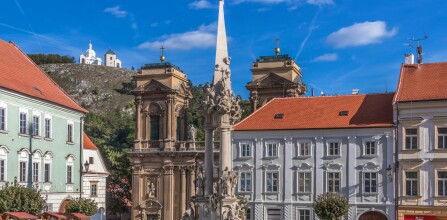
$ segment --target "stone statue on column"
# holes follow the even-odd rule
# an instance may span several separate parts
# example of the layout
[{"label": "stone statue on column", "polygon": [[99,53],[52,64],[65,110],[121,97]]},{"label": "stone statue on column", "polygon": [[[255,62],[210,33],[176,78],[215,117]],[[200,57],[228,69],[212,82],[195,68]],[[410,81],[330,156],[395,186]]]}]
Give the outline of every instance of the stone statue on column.
[{"label": "stone statue on column", "polygon": [[189,125],[188,133],[189,137],[189,141],[190,140],[193,142],[197,141],[196,140],[196,127],[195,129],[194,125],[190,124],[192,125]]}]

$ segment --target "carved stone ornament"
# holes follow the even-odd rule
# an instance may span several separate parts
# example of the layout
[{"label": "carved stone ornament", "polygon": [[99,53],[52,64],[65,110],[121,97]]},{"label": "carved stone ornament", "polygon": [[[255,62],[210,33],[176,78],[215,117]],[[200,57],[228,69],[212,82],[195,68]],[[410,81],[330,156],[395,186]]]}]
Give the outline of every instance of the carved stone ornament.
[{"label": "carved stone ornament", "polygon": [[202,196],[204,191],[204,189],[205,177],[203,171],[203,167],[202,169],[201,165],[197,172],[196,181],[195,179],[196,193],[197,195]]},{"label": "carved stone ornament", "polygon": [[235,193],[234,193],[236,185],[237,185],[237,178],[238,176],[234,171],[228,170],[228,167],[226,167],[222,174],[220,181],[220,183],[222,191],[222,196],[229,196],[234,197]]},{"label": "carved stone ornament", "polygon": [[224,211],[223,214],[223,219],[226,220],[241,220],[240,216],[240,212],[243,211],[239,205],[238,204],[234,204],[232,205],[226,206]]}]

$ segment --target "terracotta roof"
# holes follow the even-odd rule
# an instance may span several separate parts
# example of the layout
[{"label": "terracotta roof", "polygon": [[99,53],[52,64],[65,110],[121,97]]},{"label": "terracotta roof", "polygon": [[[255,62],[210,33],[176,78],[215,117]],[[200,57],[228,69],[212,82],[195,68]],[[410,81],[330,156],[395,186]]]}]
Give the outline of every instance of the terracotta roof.
[{"label": "terracotta roof", "polygon": [[[286,130],[309,129],[324,129],[347,128],[376,127],[389,127],[393,126],[393,116],[392,101],[394,93],[386,93],[382,94],[355,95],[335,96],[304,97],[290,98],[275,98],[235,126],[235,130],[239,131],[246,130]],[[348,112],[346,116],[340,116],[343,110]],[[279,114],[283,114],[283,118],[274,118]]]},{"label": "terracotta roof", "polygon": [[38,219],[38,217],[31,214],[29,214],[25,212],[7,212],[3,213],[3,214],[5,218],[9,216],[9,218],[18,219]]},{"label": "terracotta roof", "polygon": [[447,62],[440,63],[414,64],[402,64],[398,86],[396,94],[394,98],[394,102],[420,101],[441,100],[447,100],[447,91],[446,87],[447,83]]},{"label": "terracotta roof", "polygon": [[72,99],[41,69],[29,58],[12,42],[8,43],[0,39],[0,87],[39,99],[43,100],[85,113],[88,112]]},{"label": "terracotta roof", "polygon": [[83,141],[84,145],[83,148],[86,149],[94,150],[98,150],[98,148],[96,146],[86,134],[84,132],[83,137]]},{"label": "terracotta roof", "polygon": [[61,213],[47,212],[45,213],[43,213],[42,216],[46,219],[50,219],[52,218],[60,220],[64,219],[68,219],[68,217]]}]

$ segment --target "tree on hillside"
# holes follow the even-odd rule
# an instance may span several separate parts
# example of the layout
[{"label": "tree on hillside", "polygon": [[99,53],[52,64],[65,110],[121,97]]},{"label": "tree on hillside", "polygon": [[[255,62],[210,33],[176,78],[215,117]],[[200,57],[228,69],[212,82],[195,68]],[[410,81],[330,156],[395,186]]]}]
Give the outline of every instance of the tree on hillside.
[{"label": "tree on hillside", "polygon": [[349,206],[348,201],[345,197],[340,196],[340,194],[336,193],[332,193],[330,192],[325,194],[319,195],[318,196],[316,200],[313,204],[314,211],[319,218],[319,219],[324,220],[336,220],[343,216],[347,214]]},{"label": "tree on hillside", "polygon": [[84,214],[88,216],[91,216],[95,214],[97,209],[97,205],[95,201],[91,199],[81,198],[80,198],[70,201],[66,208],[66,212],[69,214],[74,213],[80,213]]},{"label": "tree on hillside", "polygon": [[43,210],[45,202],[38,190],[34,189],[27,188],[18,184],[16,179],[11,187],[8,183],[3,189],[0,190],[0,213],[7,212],[26,212],[35,215],[39,215]]},{"label": "tree on hillside", "polygon": [[64,56],[56,54],[28,54],[28,58],[29,56],[37,65],[44,64],[67,63],[75,63],[75,58],[66,55]]}]

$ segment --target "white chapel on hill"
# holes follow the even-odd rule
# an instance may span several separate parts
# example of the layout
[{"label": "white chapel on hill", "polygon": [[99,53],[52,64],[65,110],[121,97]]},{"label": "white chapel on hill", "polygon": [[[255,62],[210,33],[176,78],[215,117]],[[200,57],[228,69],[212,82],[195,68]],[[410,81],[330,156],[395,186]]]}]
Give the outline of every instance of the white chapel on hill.
[{"label": "white chapel on hill", "polygon": [[[82,64],[98,65],[102,65],[102,59],[96,56],[96,52],[92,49],[92,44],[90,40],[89,47],[84,53],[80,55],[79,59],[79,63]],[[122,64],[121,60],[117,58],[116,53],[110,49],[105,53],[104,58],[104,65],[106,66],[122,68]]]}]

